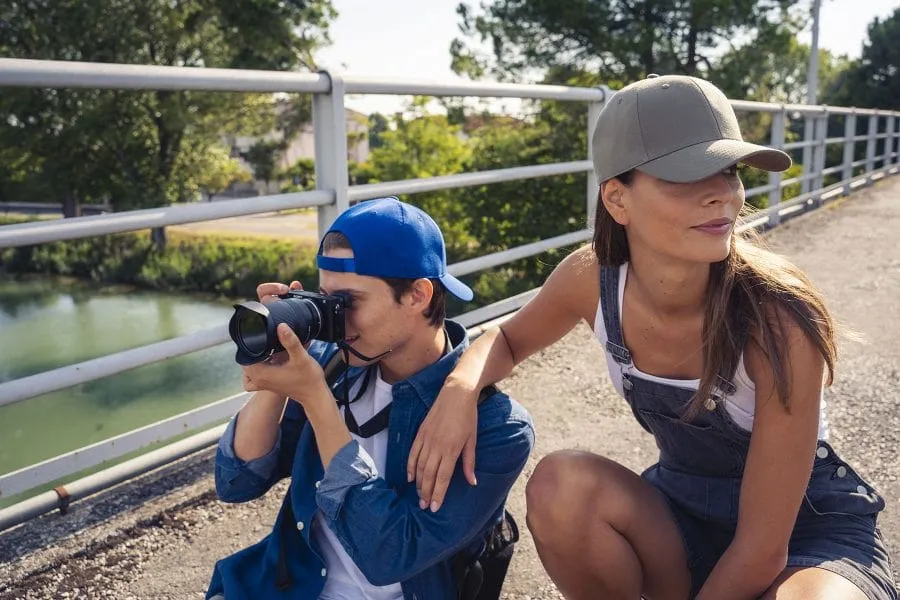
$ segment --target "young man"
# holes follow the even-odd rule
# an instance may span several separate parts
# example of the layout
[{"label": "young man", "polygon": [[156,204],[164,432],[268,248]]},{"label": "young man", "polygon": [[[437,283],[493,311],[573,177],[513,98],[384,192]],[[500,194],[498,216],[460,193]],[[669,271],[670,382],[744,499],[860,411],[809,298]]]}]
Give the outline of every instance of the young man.
[{"label": "young man", "polygon": [[[291,477],[291,485],[271,533],[264,540],[217,562],[206,598],[222,596],[227,600],[281,598],[342,600],[351,598],[453,600],[459,597],[453,559],[462,551],[478,550],[486,533],[503,517],[505,501],[533,446],[534,432],[529,414],[518,404],[496,389],[479,404],[477,439],[478,460],[471,485],[458,467],[453,473],[443,505],[422,503],[406,467],[413,440],[449,373],[468,344],[465,328],[444,316],[446,291],[470,301],[473,291],[447,272],[442,232],[427,214],[392,197],[360,203],[340,215],[323,239],[317,256],[322,294],[346,294],[350,299],[344,343],[328,344],[314,340],[306,350],[288,326],[279,326],[277,334],[286,351],[267,362],[244,367],[244,390],[256,392],[229,425],[220,442],[215,467],[216,492],[224,502],[246,502],[262,495],[281,478]],[[338,352],[348,358],[349,369],[330,388],[322,369]],[[257,291],[262,302],[289,289],[283,284],[262,284]]]}]

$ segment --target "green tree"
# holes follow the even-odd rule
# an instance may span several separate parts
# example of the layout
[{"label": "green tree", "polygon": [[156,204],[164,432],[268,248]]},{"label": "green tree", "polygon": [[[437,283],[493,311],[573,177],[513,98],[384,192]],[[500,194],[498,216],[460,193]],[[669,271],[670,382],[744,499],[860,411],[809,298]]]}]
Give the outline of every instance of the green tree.
[{"label": "green tree", "polygon": [[369,116],[368,142],[370,151],[380,147],[384,144],[381,135],[385,132],[389,130],[389,119],[380,113],[376,112]]},{"label": "green tree", "polygon": [[829,103],[866,108],[900,109],[900,28],[900,7],[891,16],[883,20],[877,18],[868,26],[868,39],[864,42],[861,57],[850,65],[848,69],[830,83],[825,92],[823,100]]},{"label": "green tree", "polygon": [[[355,172],[369,182],[380,182],[431,177],[459,173],[467,169],[471,154],[471,147],[460,135],[460,128],[449,124],[445,115],[429,115],[425,108],[428,99],[416,97],[405,114],[399,113],[394,117],[394,127],[381,133],[382,145],[371,151],[367,164],[364,168],[356,167]],[[418,194],[404,199],[417,205],[433,216],[442,228],[448,248],[448,254],[453,260],[465,255],[471,244],[470,218],[464,205],[457,201],[453,189]]]},{"label": "green tree", "polygon": [[247,162],[251,165],[255,179],[264,181],[267,187],[272,179],[276,177],[279,157],[286,147],[284,140],[260,140],[251,146],[247,151],[244,157]]},{"label": "green tree", "polygon": [[[461,2],[457,9],[463,34],[477,45],[473,50],[464,39],[455,39],[451,45],[452,68],[477,78],[489,70],[502,77],[519,78],[530,71],[559,67],[596,73],[605,79],[620,79],[627,82],[642,78],[651,72],[666,73],[701,74],[710,71],[723,43],[736,39],[753,39],[759,28],[784,19],[785,13],[801,0],[635,0],[615,2],[604,0],[573,0],[563,3],[552,0],[494,0],[482,4],[480,12]],[[478,49],[478,44],[490,44],[490,55]]]},{"label": "green tree", "polygon": [[[62,199],[72,206],[76,202],[110,201],[117,210],[156,206],[192,199],[193,181],[204,179],[199,170],[210,164],[202,155],[225,136],[239,132],[257,135],[271,129],[276,113],[272,96],[173,91],[169,90],[138,92],[68,89],[64,90],[12,89],[0,94],[0,146],[41,165],[26,176],[1,170],[3,194],[44,192],[40,200]],[[313,68],[312,52],[328,40],[328,23],[336,16],[329,0],[286,0],[278,3],[267,0],[133,0],[99,0],[91,2],[36,0],[13,3],[3,9],[0,33],[0,52],[6,57],[183,66],[282,69]]]}]

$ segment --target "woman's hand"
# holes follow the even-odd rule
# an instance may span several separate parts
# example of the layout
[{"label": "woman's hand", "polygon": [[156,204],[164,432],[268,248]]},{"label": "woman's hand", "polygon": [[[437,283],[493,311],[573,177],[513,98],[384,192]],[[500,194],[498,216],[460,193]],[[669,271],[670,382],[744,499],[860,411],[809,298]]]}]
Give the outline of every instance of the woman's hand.
[{"label": "woman's hand", "polygon": [[477,407],[478,391],[448,378],[418,432],[410,452],[407,469],[408,482],[415,479],[422,509],[429,508],[436,513],[443,501],[458,459],[461,453],[463,460],[463,471],[468,482],[473,486],[477,484],[475,473],[475,455],[477,436]]}]

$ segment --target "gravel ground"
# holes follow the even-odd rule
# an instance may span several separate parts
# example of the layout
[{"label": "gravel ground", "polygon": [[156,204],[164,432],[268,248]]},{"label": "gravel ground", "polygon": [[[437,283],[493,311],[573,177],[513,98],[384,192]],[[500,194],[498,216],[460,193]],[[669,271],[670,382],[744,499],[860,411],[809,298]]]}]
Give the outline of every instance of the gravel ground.
[{"label": "gravel ground", "polygon": [[[130,599],[202,599],[214,560],[262,538],[269,530],[285,490],[285,482],[264,498],[239,506],[221,504],[213,495],[211,481],[212,453],[206,451],[75,505],[69,515],[50,514],[0,535],[0,599],[89,598]],[[894,241],[900,224],[900,178],[893,178],[782,226],[768,236],[770,245],[802,266],[826,295],[837,318],[861,339],[843,339],[837,381],[827,395],[832,442],[889,501],[881,522],[890,548],[900,549],[900,523],[895,500],[900,494],[900,463],[896,459],[900,426],[900,343],[900,251]],[[560,448],[579,447],[609,456],[637,471],[652,463],[656,452],[651,438],[635,423],[629,409],[610,387],[599,345],[592,342],[590,329],[581,325],[556,346],[526,361],[502,386],[532,411],[538,433],[536,449],[511,495],[510,508],[520,521],[522,537],[504,591],[504,597],[529,600],[562,598],[541,567],[524,522],[524,483],[541,457]]]}]

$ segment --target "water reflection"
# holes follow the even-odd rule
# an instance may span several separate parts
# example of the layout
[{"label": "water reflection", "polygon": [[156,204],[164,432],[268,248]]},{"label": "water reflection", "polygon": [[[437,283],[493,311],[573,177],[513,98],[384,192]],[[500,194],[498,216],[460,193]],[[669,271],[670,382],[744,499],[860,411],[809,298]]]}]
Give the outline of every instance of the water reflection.
[{"label": "water reflection", "polygon": [[[94,289],[83,284],[44,279],[22,281],[0,280],[0,381],[6,381],[226,323],[232,311],[230,302],[119,288]],[[219,399],[240,391],[240,372],[234,363],[231,343],[200,351],[0,408],[0,474],[7,472]]]}]

